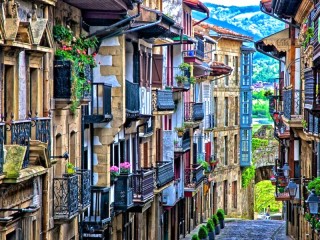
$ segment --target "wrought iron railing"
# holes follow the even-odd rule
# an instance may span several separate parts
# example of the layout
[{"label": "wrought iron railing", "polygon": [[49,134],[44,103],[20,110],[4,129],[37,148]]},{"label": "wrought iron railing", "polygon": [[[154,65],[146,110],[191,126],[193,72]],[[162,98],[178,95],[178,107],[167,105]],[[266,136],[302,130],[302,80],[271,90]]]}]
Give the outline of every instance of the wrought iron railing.
[{"label": "wrought iron railing", "polygon": [[132,179],[132,174],[121,174],[117,177],[118,179],[115,184],[115,197],[114,206],[115,210],[125,210],[133,206],[133,198]]},{"label": "wrought iron railing", "polygon": [[90,170],[85,169],[81,169],[76,171],[79,177],[79,192],[78,197],[79,195],[79,210],[83,210],[87,208],[90,204],[90,185],[91,187],[90,180]]},{"label": "wrought iron railing", "polygon": [[202,121],[204,117],[203,103],[188,102],[183,106],[185,106],[184,111],[184,121],[187,122],[191,122]]},{"label": "wrought iron railing", "polygon": [[140,99],[139,92],[139,84],[137,83],[133,83],[127,80],[126,81],[126,109],[127,113],[132,114],[139,114],[139,103]]},{"label": "wrought iron railing", "polygon": [[152,111],[172,111],[175,109],[175,105],[173,99],[173,92],[170,90],[161,90],[157,89],[152,91]]},{"label": "wrought iron railing", "polygon": [[[37,117],[31,119],[35,123],[31,126],[34,127],[35,125],[35,139],[47,144],[47,149],[50,157],[51,143],[51,118],[49,117]],[[32,134],[34,134],[33,132]]]},{"label": "wrought iron railing", "polygon": [[137,171],[137,173],[133,174],[133,193],[134,191],[133,197],[133,201],[140,202],[144,202],[150,199],[154,196],[153,189],[154,191],[154,170],[148,169],[142,169]]},{"label": "wrought iron railing", "polygon": [[158,162],[156,165],[156,183],[158,188],[160,188],[164,186],[174,180],[174,175],[173,162]]},{"label": "wrought iron railing", "polygon": [[104,83],[92,83],[91,93],[92,97],[91,106],[91,115],[96,116],[103,116],[103,119],[106,119],[111,120],[112,118],[112,110],[111,112],[112,106],[112,98],[111,96],[112,86]]},{"label": "wrought iron railing", "polygon": [[11,143],[11,144],[15,144],[23,146],[27,147],[26,148],[26,152],[25,157],[23,161],[22,168],[24,168],[28,167],[29,161],[29,151],[30,147],[31,131],[31,120],[22,120],[18,121],[10,121],[8,130],[10,131]]},{"label": "wrought iron railing", "polygon": [[202,181],[204,177],[203,168],[201,165],[197,164],[193,164],[191,168],[186,168],[185,171],[185,187],[188,188],[196,188]]},{"label": "wrought iron railing", "polygon": [[204,128],[206,129],[210,129],[214,128],[214,119],[215,121],[214,116],[214,114],[209,114],[205,116],[205,124]]},{"label": "wrought iron railing", "polygon": [[196,48],[192,50],[188,50],[184,52],[184,57],[196,57],[200,59],[204,59],[204,43],[201,39],[197,39],[198,43],[197,41]]},{"label": "wrought iron railing", "polygon": [[292,89],[288,90],[283,90],[284,112],[284,116],[288,119],[290,120],[292,115],[302,115],[302,90]]},{"label": "wrought iron railing", "polygon": [[91,234],[96,231],[104,230],[106,224],[110,222],[111,220],[111,210],[109,196],[110,188],[96,186],[92,186],[91,189],[91,196],[90,196],[92,204],[90,208],[89,214],[84,218],[83,225],[83,231],[86,235],[86,233],[91,233]]},{"label": "wrought iron railing", "polygon": [[79,192],[78,185],[78,175],[65,175],[62,177],[53,179],[54,200],[54,205],[53,214],[55,219],[67,220],[74,216],[78,213],[79,198],[78,196]]},{"label": "wrought iron railing", "polygon": [[5,140],[5,124],[4,122],[0,122],[0,176],[3,172],[4,156],[4,150],[3,152]]},{"label": "wrought iron railing", "polygon": [[[187,89],[190,88],[190,75],[191,75],[189,70],[185,70],[185,71],[182,70],[178,67],[165,67],[163,73],[163,77],[164,85],[171,87],[182,87]],[[186,80],[184,81],[178,81],[182,79]]]}]

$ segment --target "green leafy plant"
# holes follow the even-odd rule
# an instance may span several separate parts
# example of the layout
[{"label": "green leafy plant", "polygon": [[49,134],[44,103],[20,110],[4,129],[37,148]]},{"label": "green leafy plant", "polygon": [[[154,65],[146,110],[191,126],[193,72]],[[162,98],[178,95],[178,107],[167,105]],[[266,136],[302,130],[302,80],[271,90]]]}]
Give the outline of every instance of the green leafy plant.
[{"label": "green leafy plant", "polygon": [[309,223],[311,221],[312,217],[313,216],[309,213],[305,213],[304,217]]},{"label": "green leafy plant", "polygon": [[59,25],[55,25],[53,29],[54,38],[61,46],[57,49],[55,54],[60,58],[71,61],[72,65],[71,75],[72,87],[72,94],[71,99],[72,103],[70,108],[73,113],[80,104],[80,100],[84,95],[90,91],[91,87],[90,80],[86,78],[86,72],[88,67],[92,68],[96,66],[95,57],[96,53],[91,55],[87,53],[89,48],[96,48],[98,41],[96,38],[86,39],[83,37],[74,37],[72,32],[70,28]]},{"label": "green leafy plant", "polygon": [[225,216],[224,210],[222,209],[218,209],[216,214],[219,220],[223,220]]},{"label": "green leafy plant", "polygon": [[219,220],[216,214],[214,214],[214,216],[213,214],[211,218],[213,222],[215,227],[218,226],[219,222]]},{"label": "green leafy plant", "polygon": [[316,178],[308,183],[308,190],[310,191],[314,189],[315,190],[315,194],[318,196],[320,196],[320,177],[319,177],[317,178]]},{"label": "green leafy plant", "polygon": [[188,81],[188,80],[187,76],[181,75],[176,75],[175,78],[178,84],[179,83],[183,83]]},{"label": "green leafy plant", "polygon": [[205,226],[203,225],[202,225],[199,230],[198,232],[198,236],[200,239],[204,239],[207,238],[208,234],[208,232]]},{"label": "green leafy plant", "polygon": [[302,119],[301,122],[302,125],[305,130],[307,128],[307,124],[306,120]]},{"label": "green leafy plant", "polygon": [[303,43],[304,48],[306,48],[307,45],[311,39],[314,35],[314,27],[308,27],[308,28],[305,33],[305,39]]},{"label": "green leafy plant", "polygon": [[192,236],[192,240],[200,240],[197,234],[195,234]]},{"label": "green leafy plant", "polygon": [[189,79],[190,84],[195,84],[196,82],[196,78],[193,76],[192,75]]},{"label": "green leafy plant", "polygon": [[271,90],[268,90],[264,92],[264,96],[267,97],[274,95],[273,94]]},{"label": "green leafy plant", "polygon": [[209,219],[208,218],[206,227],[208,231],[209,232],[213,232],[214,230],[214,224],[212,220],[213,219]]},{"label": "green leafy plant", "polygon": [[180,132],[184,132],[185,131],[185,127],[183,126],[179,127],[175,127],[175,129],[174,127],[175,131]]},{"label": "green leafy plant", "polygon": [[190,71],[191,69],[191,65],[187,63],[182,63],[178,66],[181,71],[186,71],[186,70]]},{"label": "green leafy plant", "polygon": [[198,160],[198,163],[202,166],[205,171],[205,172],[209,172],[210,171],[210,167],[209,163],[203,160]]},{"label": "green leafy plant", "polygon": [[66,170],[68,174],[73,174],[75,171],[75,167],[72,163],[68,162],[66,163],[66,167],[67,169]]},{"label": "green leafy plant", "polygon": [[243,171],[241,176],[242,180],[242,187],[244,188],[248,187],[252,180],[254,179],[255,175],[255,167],[253,166],[249,166],[251,167],[246,167]]}]

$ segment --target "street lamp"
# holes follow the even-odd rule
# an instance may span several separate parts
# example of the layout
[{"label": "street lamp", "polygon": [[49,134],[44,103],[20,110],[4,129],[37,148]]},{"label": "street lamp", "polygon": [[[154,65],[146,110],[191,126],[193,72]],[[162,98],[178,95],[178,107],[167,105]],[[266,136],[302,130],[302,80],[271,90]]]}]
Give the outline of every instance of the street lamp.
[{"label": "street lamp", "polygon": [[287,188],[289,191],[289,195],[292,199],[293,198],[296,196],[297,188],[298,187],[296,183],[292,180],[291,179],[287,187]]},{"label": "street lamp", "polygon": [[318,214],[318,209],[320,201],[318,197],[315,193],[315,192],[314,188],[309,195],[306,201],[306,202],[309,206],[310,214],[314,215],[317,214]]},{"label": "street lamp", "polygon": [[282,168],[283,172],[283,173],[286,178],[289,177],[289,172],[290,168],[288,164],[286,163],[285,163]]}]

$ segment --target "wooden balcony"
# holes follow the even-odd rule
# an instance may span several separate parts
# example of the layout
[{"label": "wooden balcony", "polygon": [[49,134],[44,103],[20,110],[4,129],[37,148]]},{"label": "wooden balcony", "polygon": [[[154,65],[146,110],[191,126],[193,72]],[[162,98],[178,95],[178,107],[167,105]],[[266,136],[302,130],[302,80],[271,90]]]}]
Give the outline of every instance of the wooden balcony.
[{"label": "wooden balcony", "polygon": [[90,104],[91,106],[91,112],[84,115],[84,119],[85,123],[96,123],[109,122],[113,119],[111,108],[112,110],[112,98],[111,96],[112,86],[104,83],[92,83],[91,90],[91,92],[92,100]]},{"label": "wooden balcony", "polygon": [[89,212],[85,216],[83,222],[81,223],[83,231],[83,237],[92,237],[97,235],[95,234],[101,234],[105,230],[112,219],[112,210],[110,202],[110,188],[96,186],[92,186],[90,196],[92,204]]},{"label": "wooden balcony", "polygon": [[183,71],[178,67],[165,67],[163,73],[163,83],[164,81],[166,87],[169,88],[171,88],[173,92],[179,92],[188,91],[190,88],[190,71]]},{"label": "wooden balcony", "polygon": [[203,103],[187,102],[184,106],[184,122],[198,122],[203,120],[204,118],[204,116]]},{"label": "wooden balcony", "polygon": [[320,84],[316,84],[316,71],[312,68],[308,68],[304,70],[305,78],[305,84],[304,89],[305,87],[305,103],[304,108],[310,110],[308,111],[312,111],[316,112],[320,111],[320,97],[319,92],[320,88]]},{"label": "wooden balcony", "polygon": [[143,204],[147,202],[153,198],[154,196],[154,192],[153,194],[155,184],[154,183],[154,170],[150,169],[142,169],[137,171],[137,172],[133,174],[133,180],[132,178],[133,184],[133,202],[139,204]]},{"label": "wooden balcony", "polygon": [[173,114],[175,107],[175,105],[173,99],[173,92],[170,90],[161,90],[157,89],[152,91],[152,114],[155,115],[166,115]]},{"label": "wooden balcony", "polygon": [[158,162],[156,166],[156,184],[158,189],[160,189],[172,182],[174,179],[174,175],[173,162]]},{"label": "wooden balcony", "polygon": [[130,208],[134,205],[133,200],[133,193],[132,184],[133,186],[132,179],[132,174],[121,174],[117,177],[118,179],[115,184],[115,192],[114,197],[115,195],[114,203],[114,207],[115,211],[125,211]]},{"label": "wooden balcony", "polygon": [[185,171],[185,184],[184,189],[185,187],[185,192],[191,192],[196,191],[197,187],[201,184],[204,178],[204,170],[202,166],[198,164],[193,164],[191,168],[186,168]]},{"label": "wooden balcony", "polygon": [[74,174],[68,175],[66,174],[62,177],[55,177],[53,180],[53,189],[54,193],[53,204],[53,216],[55,220],[62,221],[68,221],[74,217],[78,214],[79,198],[78,193],[79,195],[79,187],[78,176]]},{"label": "wooden balcony", "polygon": [[319,125],[320,123],[320,119],[318,115],[316,115],[310,111],[306,110],[305,111],[304,117],[305,125],[303,126],[304,128],[304,130],[307,134],[312,135],[318,136],[320,133]]},{"label": "wooden balcony", "polygon": [[278,201],[287,201],[291,200],[291,198],[288,192],[278,193],[280,192],[276,193],[275,194],[275,200]]}]

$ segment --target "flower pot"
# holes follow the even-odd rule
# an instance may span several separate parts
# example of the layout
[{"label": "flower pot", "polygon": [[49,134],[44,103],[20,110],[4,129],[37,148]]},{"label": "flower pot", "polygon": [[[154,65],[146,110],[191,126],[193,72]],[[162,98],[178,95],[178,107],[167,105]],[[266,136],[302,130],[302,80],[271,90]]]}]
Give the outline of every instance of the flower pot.
[{"label": "flower pot", "polygon": [[214,240],[215,238],[215,233],[213,232],[208,232],[208,234],[209,240]]},{"label": "flower pot", "polygon": [[225,226],[224,219],[219,219],[220,227],[222,230]]},{"label": "flower pot", "polygon": [[74,168],[67,168],[67,174],[74,174],[75,172]]},{"label": "flower pot", "polygon": [[220,227],[218,224],[215,228],[215,235],[219,235],[220,233]]},{"label": "flower pot", "polygon": [[178,131],[177,134],[179,138],[183,137],[184,132],[182,131]]}]

